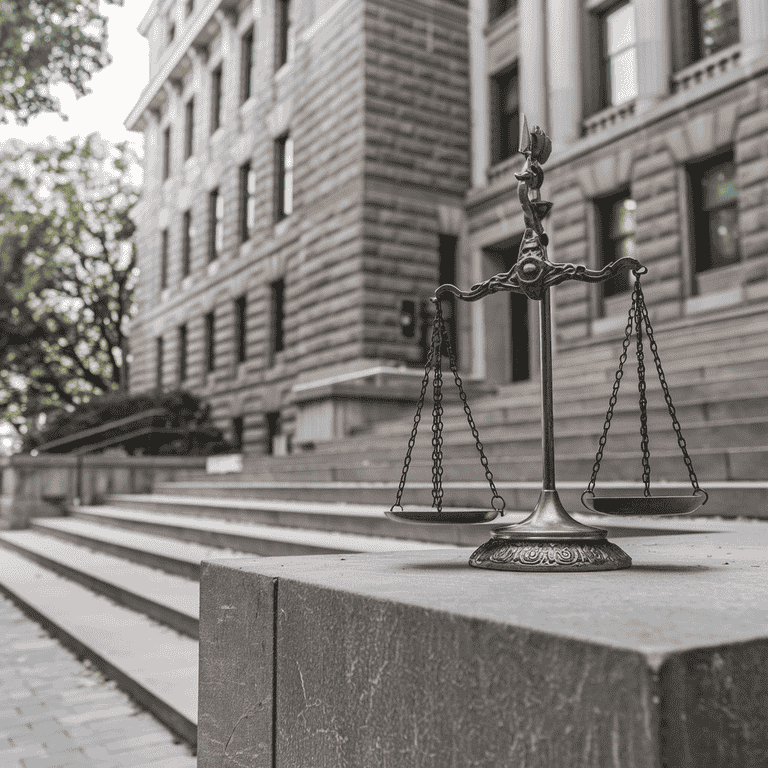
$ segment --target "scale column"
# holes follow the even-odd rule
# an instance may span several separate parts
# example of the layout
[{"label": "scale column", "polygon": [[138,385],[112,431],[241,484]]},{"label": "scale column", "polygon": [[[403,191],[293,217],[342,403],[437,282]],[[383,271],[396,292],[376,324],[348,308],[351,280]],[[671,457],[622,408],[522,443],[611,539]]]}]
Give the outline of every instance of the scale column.
[{"label": "scale column", "polygon": [[553,398],[553,361],[552,322],[550,288],[545,288],[540,303],[540,339],[542,411],[542,489],[555,491],[554,413]]}]

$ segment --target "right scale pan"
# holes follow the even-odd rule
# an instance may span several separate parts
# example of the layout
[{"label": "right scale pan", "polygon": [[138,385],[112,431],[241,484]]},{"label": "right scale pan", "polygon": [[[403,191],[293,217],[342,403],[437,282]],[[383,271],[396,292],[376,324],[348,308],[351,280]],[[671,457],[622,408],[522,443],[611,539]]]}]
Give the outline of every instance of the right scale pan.
[{"label": "right scale pan", "polygon": [[599,497],[585,493],[582,499],[583,505],[593,511],[603,514],[619,516],[653,516],[686,514],[692,512],[701,506],[706,500],[706,496],[702,493],[689,496],[631,497]]}]

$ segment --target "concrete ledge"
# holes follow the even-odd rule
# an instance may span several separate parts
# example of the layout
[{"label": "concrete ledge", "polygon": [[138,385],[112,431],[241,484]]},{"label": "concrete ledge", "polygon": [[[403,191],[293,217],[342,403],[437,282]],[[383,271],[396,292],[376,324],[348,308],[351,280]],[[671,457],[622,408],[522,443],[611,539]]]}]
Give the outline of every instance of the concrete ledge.
[{"label": "concrete ledge", "polygon": [[466,565],[470,549],[219,561],[204,564],[201,583],[199,767],[246,765],[409,768],[454,766],[551,768],[555,766],[662,768],[764,768],[768,745],[768,524],[756,522],[680,519],[661,523],[638,521],[638,534],[621,540],[636,565],[628,571],[575,574],[526,574],[472,570]]}]

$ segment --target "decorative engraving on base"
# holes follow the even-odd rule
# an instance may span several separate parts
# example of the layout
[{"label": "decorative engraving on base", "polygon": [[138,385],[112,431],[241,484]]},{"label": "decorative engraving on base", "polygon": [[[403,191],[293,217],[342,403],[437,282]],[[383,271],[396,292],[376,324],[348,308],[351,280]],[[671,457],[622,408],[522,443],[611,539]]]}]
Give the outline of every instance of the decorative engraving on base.
[{"label": "decorative engraving on base", "polygon": [[474,567],[497,570],[553,572],[613,570],[629,568],[633,561],[619,546],[607,541],[588,542],[518,541],[500,538],[490,540],[478,548],[470,557],[469,564]]}]

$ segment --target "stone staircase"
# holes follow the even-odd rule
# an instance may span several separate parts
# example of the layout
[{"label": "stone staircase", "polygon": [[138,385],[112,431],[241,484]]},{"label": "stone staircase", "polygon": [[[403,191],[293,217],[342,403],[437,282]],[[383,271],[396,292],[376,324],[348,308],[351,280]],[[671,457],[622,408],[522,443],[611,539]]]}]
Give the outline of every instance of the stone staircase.
[{"label": "stone staircase", "polygon": [[[0,532],[0,588],[76,650],[94,661],[176,733],[192,744],[196,739],[198,602],[200,561],[225,557],[381,552],[387,550],[477,545],[488,539],[488,526],[408,526],[388,520],[382,512],[393,503],[412,422],[408,418],[375,425],[368,433],[317,446],[315,450],[284,457],[246,456],[241,475],[213,476],[191,470],[183,480],[156,484],[152,494],[111,495],[102,506],[76,508],[65,518],[37,519],[29,530]],[[768,305],[749,313],[722,313],[716,322],[695,321],[658,326],[656,337],[678,415],[702,486],[711,493],[703,514],[766,516],[768,497]],[[558,486],[567,509],[576,512],[591,470],[620,349],[620,338],[562,352],[556,358],[555,403]],[[512,522],[533,508],[540,488],[540,395],[537,381],[508,386],[471,402],[474,417]],[[639,430],[635,362],[630,356],[597,487],[615,495],[640,489]],[[447,403],[444,418],[445,503],[449,506],[488,505],[489,492],[463,412],[455,402]],[[649,419],[653,486],[671,493],[689,493],[688,479],[652,365],[648,357]],[[412,464],[404,503],[431,504],[430,417],[425,412]],[[607,519],[614,536],[622,527]]]}]

